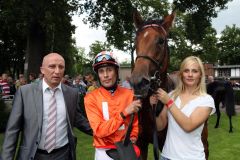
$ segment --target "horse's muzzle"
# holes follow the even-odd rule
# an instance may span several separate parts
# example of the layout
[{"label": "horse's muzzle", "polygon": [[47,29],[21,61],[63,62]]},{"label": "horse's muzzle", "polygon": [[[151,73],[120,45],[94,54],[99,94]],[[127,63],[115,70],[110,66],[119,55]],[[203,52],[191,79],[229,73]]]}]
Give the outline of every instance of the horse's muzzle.
[{"label": "horse's muzzle", "polygon": [[140,97],[145,98],[148,94],[148,93],[150,86],[150,80],[148,78],[140,77],[142,78],[137,77],[133,77],[132,75],[130,82],[132,86],[134,91],[134,95],[136,95]]}]

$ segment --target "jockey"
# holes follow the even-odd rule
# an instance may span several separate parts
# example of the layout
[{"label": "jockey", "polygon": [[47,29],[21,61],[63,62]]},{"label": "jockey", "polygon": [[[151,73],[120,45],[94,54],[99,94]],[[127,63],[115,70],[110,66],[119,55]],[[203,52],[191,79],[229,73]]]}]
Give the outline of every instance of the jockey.
[{"label": "jockey", "polygon": [[[119,64],[113,56],[113,52],[103,51],[94,57],[93,68],[94,71],[97,75],[100,83],[100,87],[87,94],[84,99],[85,106],[88,119],[93,130],[93,138],[94,136],[93,145],[95,148],[95,160],[113,160],[106,153],[106,151],[111,149],[116,148],[115,143],[121,141],[123,141],[130,121],[130,115],[137,112],[141,106],[140,100],[133,100],[134,96],[132,91],[128,89],[120,87],[118,84],[119,70]],[[132,130],[130,135],[130,139],[134,144],[137,139],[139,130],[138,125],[138,119],[136,115],[134,118]]]}]

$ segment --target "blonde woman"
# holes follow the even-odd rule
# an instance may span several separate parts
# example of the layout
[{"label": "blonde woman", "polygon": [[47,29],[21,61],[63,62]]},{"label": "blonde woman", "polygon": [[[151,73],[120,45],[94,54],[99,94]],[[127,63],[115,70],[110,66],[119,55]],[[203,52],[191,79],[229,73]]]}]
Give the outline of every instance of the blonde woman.
[{"label": "blonde woman", "polygon": [[205,76],[204,68],[202,62],[199,58],[194,56],[191,56],[184,59],[180,67],[180,71],[178,77],[178,84],[175,90],[168,94],[162,89],[158,89],[157,94],[150,96],[150,102],[152,105],[157,103],[158,99],[165,105],[163,110],[156,119],[158,131],[165,128],[168,123],[168,128],[166,140],[162,151],[161,160],[205,160],[204,148],[201,139],[201,135],[204,123],[208,118],[210,114],[214,113],[215,110],[214,101],[211,96],[206,93]]}]

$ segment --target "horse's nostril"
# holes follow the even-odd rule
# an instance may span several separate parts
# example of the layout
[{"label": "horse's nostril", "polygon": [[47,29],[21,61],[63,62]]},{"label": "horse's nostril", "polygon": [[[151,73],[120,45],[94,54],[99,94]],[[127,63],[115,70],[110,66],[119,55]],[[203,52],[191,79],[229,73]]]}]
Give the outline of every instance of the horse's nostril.
[{"label": "horse's nostril", "polygon": [[150,84],[150,82],[147,78],[141,77],[143,78],[137,78],[133,79],[135,78],[131,79],[131,81],[130,82],[134,89],[139,89],[144,87],[144,88]]},{"label": "horse's nostril", "polygon": [[150,81],[148,80],[149,79],[143,78],[141,82],[141,85],[145,86],[150,84]]},{"label": "horse's nostril", "polygon": [[134,90],[134,94],[137,95],[141,95],[141,97],[145,97],[147,96],[150,85],[150,81],[146,78],[142,77],[142,78],[135,79],[133,78],[131,82]]}]

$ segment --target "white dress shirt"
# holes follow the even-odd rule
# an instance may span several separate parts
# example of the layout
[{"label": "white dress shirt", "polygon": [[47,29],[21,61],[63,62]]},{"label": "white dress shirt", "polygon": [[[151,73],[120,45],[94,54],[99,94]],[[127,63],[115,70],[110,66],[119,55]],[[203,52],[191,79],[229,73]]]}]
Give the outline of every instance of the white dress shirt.
[{"label": "white dress shirt", "polygon": [[[55,149],[59,148],[67,144],[68,143],[67,126],[66,108],[64,98],[61,87],[61,83],[55,88],[58,88],[55,94],[56,101],[57,105],[57,113],[56,140],[56,145]],[[44,146],[46,133],[48,122],[48,114],[49,100],[51,97],[53,93],[53,91],[48,88],[50,88],[43,78],[43,119],[41,137],[40,143],[38,147],[40,149],[45,150]]]}]

